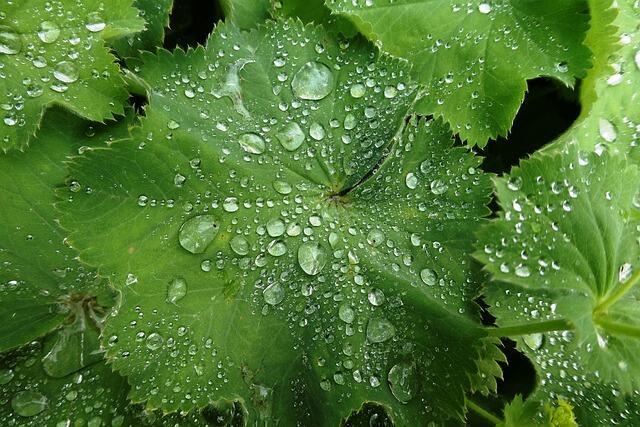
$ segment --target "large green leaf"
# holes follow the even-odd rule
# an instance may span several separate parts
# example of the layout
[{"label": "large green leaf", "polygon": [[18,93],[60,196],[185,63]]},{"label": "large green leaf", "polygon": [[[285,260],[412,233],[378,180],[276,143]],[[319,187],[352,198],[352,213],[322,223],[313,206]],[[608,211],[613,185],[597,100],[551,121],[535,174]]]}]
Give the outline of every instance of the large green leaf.
[{"label": "large green leaf", "polygon": [[243,29],[250,29],[265,21],[269,17],[269,13],[272,7],[272,0],[220,0],[221,5],[227,22],[232,23]]},{"label": "large green leaf", "polygon": [[362,32],[380,45],[383,50],[412,61],[414,74],[425,87],[423,95],[416,108],[419,113],[443,116],[461,138],[471,144],[486,145],[487,139],[507,134],[525,94],[526,80],[541,76],[552,76],[571,86],[575,77],[581,77],[589,66],[589,51],[581,44],[589,23],[585,0],[497,1],[476,0],[463,3],[453,0],[327,0],[329,7],[353,20]]},{"label": "large green leaf", "polygon": [[401,426],[417,419],[434,420],[463,417],[464,391],[484,363],[475,364],[485,343],[472,299],[477,291],[468,257],[473,230],[486,212],[489,179],[477,169],[479,161],[463,148],[454,148],[447,128],[435,121],[404,120],[415,94],[403,64],[382,55],[364,43],[338,44],[320,28],[289,22],[272,22],[255,32],[243,33],[229,25],[219,25],[204,48],[145,56],[139,74],[152,89],[146,117],[132,140],[87,153],[70,168],[82,191],[64,194],[63,221],[83,259],[101,269],[122,292],[122,305],[106,325],[105,344],[113,367],[130,379],[132,400],[168,411],[204,406],[216,399],[238,400],[247,410],[250,423],[334,425],[368,401],[380,403]]},{"label": "large green leaf", "polygon": [[135,0],[134,6],[140,10],[140,16],[145,19],[146,23],[145,30],[139,33],[132,34],[127,37],[116,40],[110,44],[115,49],[119,56],[126,58],[139,56],[140,51],[153,51],[157,48],[162,46],[165,34],[165,28],[169,26],[169,16],[172,10],[173,4],[173,0]]},{"label": "large green leaf", "polygon": [[322,24],[328,32],[342,35],[346,37],[352,37],[358,34],[358,28],[345,17],[332,14],[330,10],[326,5],[324,0],[282,0],[274,3],[274,15],[281,17],[296,17],[306,23],[311,23]]},{"label": "large green leaf", "polygon": [[105,281],[98,279],[95,272],[83,266],[76,260],[77,253],[65,244],[65,234],[56,222],[56,213],[53,209],[55,187],[63,183],[67,174],[64,162],[69,155],[77,154],[79,149],[97,139],[104,141],[111,137],[121,137],[128,134],[124,124],[107,129],[96,129],[67,113],[53,109],[45,118],[42,129],[42,136],[34,140],[32,149],[27,153],[11,153],[0,156],[0,253],[0,347],[0,351],[25,344],[58,326],[68,315],[74,300],[80,295],[104,296],[107,288]]},{"label": "large green leaf", "polygon": [[497,194],[503,211],[497,219],[480,230],[479,237],[480,250],[476,254],[493,276],[495,283],[485,291],[493,313],[498,319],[498,334],[519,336],[519,345],[531,358],[538,371],[541,382],[535,397],[546,401],[560,395],[574,407],[580,423],[588,425],[617,424],[637,419],[640,370],[640,312],[638,308],[639,229],[636,193],[640,183],[637,167],[628,165],[625,157],[608,153],[600,156],[583,152],[571,144],[563,152],[552,155],[537,155],[513,170],[509,176],[496,180]]},{"label": "large green leaf", "polygon": [[105,41],[124,36],[142,30],[144,22],[137,16],[137,11],[131,6],[132,0],[111,0],[107,8],[102,0],[31,0],[27,1],[4,1],[0,6],[0,66],[2,70],[0,86],[4,95],[1,102],[2,118],[0,125],[0,150],[6,151],[13,148],[24,149],[38,128],[43,111],[51,104],[58,104],[90,120],[101,121],[123,113],[123,104],[128,96],[114,58],[104,46]]}]

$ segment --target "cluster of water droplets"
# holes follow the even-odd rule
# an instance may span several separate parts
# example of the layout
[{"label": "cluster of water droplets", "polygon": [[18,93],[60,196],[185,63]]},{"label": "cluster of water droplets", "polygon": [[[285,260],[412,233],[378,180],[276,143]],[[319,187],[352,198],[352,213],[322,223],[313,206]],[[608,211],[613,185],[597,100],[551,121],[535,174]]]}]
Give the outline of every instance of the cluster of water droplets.
[{"label": "cluster of water droplets", "polygon": [[[102,48],[100,34],[106,27],[103,10],[96,10],[79,17],[60,1],[52,0],[44,3],[41,7],[30,10],[28,19],[25,15],[26,11],[10,12],[15,16],[19,16],[19,23],[7,18],[6,12],[0,12],[0,78],[8,84],[6,92],[0,102],[4,138],[4,143],[12,142],[8,134],[27,124],[27,114],[30,109],[27,105],[35,99],[57,99],[61,97],[68,101],[73,101],[69,89],[74,85],[79,85],[82,70],[89,70],[91,79],[110,78],[110,71],[95,68],[91,53],[95,46]],[[31,19],[37,19],[38,23],[32,32],[25,32],[24,28],[32,26]],[[22,18],[30,20],[22,23]],[[86,108],[83,104],[76,108]],[[13,5],[13,9],[22,7]]]}]

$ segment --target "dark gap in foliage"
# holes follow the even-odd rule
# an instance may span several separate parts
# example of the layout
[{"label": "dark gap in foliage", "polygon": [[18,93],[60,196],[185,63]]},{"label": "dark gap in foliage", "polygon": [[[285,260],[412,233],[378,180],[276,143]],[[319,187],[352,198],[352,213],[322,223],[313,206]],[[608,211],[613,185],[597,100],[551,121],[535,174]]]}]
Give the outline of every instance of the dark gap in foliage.
[{"label": "dark gap in foliage", "polygon": [[217,1],[181,0],[174,2],[173,10],[170,17],[170,24],[166,32],[164,44],[165,48],[171,50],[177,47],[185,49],[189,47],[194,47],[199,44],[204,45],[209,35],[217,22],[223,19],[222,11]]},{"label": "dark gap in foliage", "polygon": [[486,147],[477,153],[485,158],[482,166],[485,171],[499,174],[508,173],[511,168],[543,146],[555,139],[571,126],[580,113],[580,105],[578,99],[579,90],[566,88],[562,83],[555,80],[546,78],[538,78],[528,82],[528,90],[523,103],[515,119],[514,124],[508,137],[490,141]]},{"label": "dark gap in foliage", "polygon": [[354,412],[345,420],[341,424],[342,426],[349,427],[393,427],[394,424],[383,406],[372,402],[367,402],[363,404],[362,408]]},{"label": "dark gap in foliage", "polygon": [[141,116],[145,116],[145,112],[144,108],[148,103],[148,98],[144,96],[135,94],[131,94],[129,101],[135,111],[136,115]]},{"label": "dark gap in foliage", "polygon": [[498,381],[498,394],[510,401],[517,394],[521,394],[524,398],[531,394],[536,385],[536,374],[534,366],[526,356],[516,349],[515,342],[509,339],[502,339],[503,347],[502,349],[507,359],[507,364],[500,363],[503,373],[503,379]]}]

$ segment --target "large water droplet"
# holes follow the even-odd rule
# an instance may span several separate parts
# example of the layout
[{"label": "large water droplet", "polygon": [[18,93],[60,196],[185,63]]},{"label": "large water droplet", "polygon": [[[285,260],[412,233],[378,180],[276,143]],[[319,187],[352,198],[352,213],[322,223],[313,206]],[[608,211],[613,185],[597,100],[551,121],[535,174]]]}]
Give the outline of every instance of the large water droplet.
[{"label": "large water droplet", "polygon": [[309,133],[312,138],[317,141],[324,139],[326,132],[324,128],[321,124],[315,122],[310,125]]},{"label": "large water droplet", "polygon": [[350,91],[351,96],[355,98],[360,98],[364,96],[366,91],[365,85],[358,83],[351,86]]},{"label": "large water droplet", "polygon": [[410,401],[414,395],[417,387],[417,382],[415,372],[415,365],[404,362],[394,365],[388,373],[388,381],[392,393],[396,399],[402,403],[406,403]]},{"label": "large water droplet", "polygon": [[258,135],[254,133],[245,133],[240,136],[238,140],[239,144],[244,151],[253,154],[262,154],[265,149],[265,142],[263,138]]},{"label": "large water droplet", "polygon": [[608,120],[600,117],[599,122],[599,131],[600,135],[604,140],[608,142],[612,142],[616,140],[617,136],[617,132],[614,125]]},{"label": "large water droplet", "polygon": [[410,189],[414,189],[416,188],[418,184],[418,180],[417,176],[413,173],[411,173],[411,172],[407,174],[405,178],[405,182],[406,186]]},{"label": "large water droplet", "polygon": [[488,3],[480,3],[478,6],[478,8],[479,12],[483,14],[487,14],[491,12],[492,8],[490,4]]},{"label": "large water droplet", "polygon": [[5,54],[11,55],[19,53],[22,47],[22,40],[20,34],[18,33],[10,27],[4,25],[0,25],[0,53]]},{"label": "large water droplet", "polygon": [[98,12],[93,12],[88,15],[85,27],[91,32],[100,32],[107,26],[104,20]]},{"label": "large water droplet", "polygon": [[146,346],[148,349],[153,351],[157,350],[162,346],[164,341],[163,337],[159,334],[154,332],[149,335],[148,336],[146,340]]},{"label": "large water droplet", "polygon": [[281,144],[286,150],[291,151],[295,151],[301,146],[305,139],[305,136],[303,130],[297,122],[290,122],[276,135]]},{"label": "large water droplet", "polygon": [[395,328],[391,322],[385,318],[380,317],[376,317],[370,319],[367,325],[366,334],[367,338],[370,342],[377,343],[381,343],[391,338],[395,335]]},{"label": "large water droplet", "polygon": [[383,232],[381,230],[377,229],[373,229],[368,233],[367,237],[367,241],[371,246],[376,247],[383,243],[385,240],[385,236]]},{"label": "large water droplet", "polygon": [[442,180],[438,179],[431,181],[430,186],[431,192],[435,195],[440,195],[446,192],[448,188],[448,186]]},{"label": "large water droplet", "polygon": [[16,414],[24,417],[28,417],[36,415],[45,410],[49,400],[41,393],[34,391],[20,391],[11,399],[11,406]]},{"label": "large water droplet", "polygon": [[278,283],[273,283],[263,290],[263,297],[266,303],[273,306],[277,305],[283,301],[285,295],[284,288]]},{"label": "large water droplet", "polygon": [[243,256],[248,254],[249,250],[249,243],[246,238],[240,235],[235,235],[230,241],[230,246],[233,251],[237,254]]},{"label": "large water droplet", "polygon": [[181,246],[186,250],[194,254],[203,253],[212,241],[214,240],[218,233],[219,227],[215,218],[210,215],[200,215],[186,221],[181,227],[179,233],[179,241]]},{"label": "large water droplet", "polygon": [[343,321],[347,323],[351,323],[354,321],[355,317],[355,312],[349,303],[345,303],[341,305],[340,306],[338,311],[339,317],[342,321]]},{"label": "large water droplet", "polygon": [[292,90],[295,96],[302,99],[311,100],[321,100],[330,94],[334,85],[332,71],[325,65],[318,62],[306,62],[298,71],[295,75],[291,83]]},{"label": "large water droplet", "polygon": [[381,289],[373,288],[368,294],[368,300],[372,305],[376,306],[380,306],[385,302],[386,298],[383,291]]},{"label": "large water droplet", "polygon": [[537,350],[538,349],[542,346],[544,339],[544,335],[541,333],[533,333],[535,334],[525,335],[523,336],[523,340],[528,347],[533,350]]},{"label": "large water droplet", "polygon": [[10,369],[0,369],[0,385],[4,385],[9,383],[13,378],[14,376],[14,371]]},{"label": "large water droplet", "polygon": [[179,277],[171,280],[168,285],[167,292],[167,297],[166,302],[173,304],[185,297],[187,293],[187,281],[183,278]]},{"label": "large water droplet", "polygon": [[429,286],[433,286],[436,284],[437,276],[434,270],[427,268],[421,270],[420,275],[421,280],[427,285]]},{"label": "large water droplet", "polygon": [[300,266],[305,273],[309,275],[316,275],[320,273],[326,264],[326,254],[322,247],[317,243],[311,242],[306,242],[301,245],[298,250],[298,261]]},{"label": "large water droplet", "polygon": [[76,66],[72,62],[66,61],[62,61],[57,64],[53,74],[56,79],[64,83],[72,83],[76,81],[79,76],[79,72]]},{"label": "large water droplet", "polygon": [[59,36],[61,31],[59,26],[55,23],[50,21],[43,21],[40,25],[37,34],[39,39],[44,43],[48,44],[53,43],[57,40]]}]

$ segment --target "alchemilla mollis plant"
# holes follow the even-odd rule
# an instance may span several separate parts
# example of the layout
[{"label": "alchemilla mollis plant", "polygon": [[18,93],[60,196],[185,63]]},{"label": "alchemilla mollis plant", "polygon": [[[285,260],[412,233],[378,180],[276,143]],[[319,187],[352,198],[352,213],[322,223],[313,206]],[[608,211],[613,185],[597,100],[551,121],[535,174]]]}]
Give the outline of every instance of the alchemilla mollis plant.
[{"label": "alchemilla mollis plant", "polygon": [[1,0],[0,19],[0,426],[557,426],[640,426],[640,20],[639,0],[224,0],[207,2],[159,0]]}]

